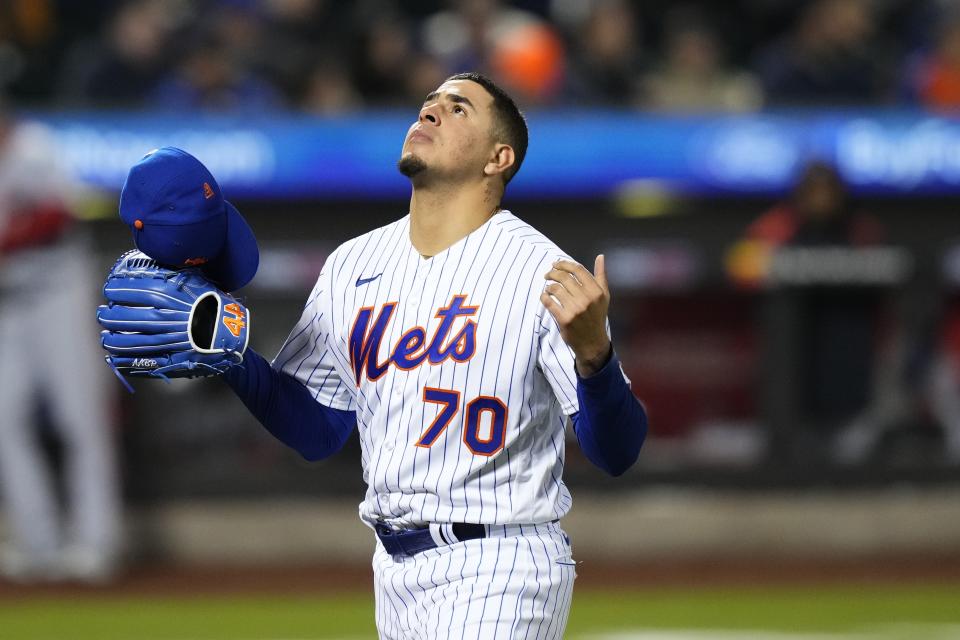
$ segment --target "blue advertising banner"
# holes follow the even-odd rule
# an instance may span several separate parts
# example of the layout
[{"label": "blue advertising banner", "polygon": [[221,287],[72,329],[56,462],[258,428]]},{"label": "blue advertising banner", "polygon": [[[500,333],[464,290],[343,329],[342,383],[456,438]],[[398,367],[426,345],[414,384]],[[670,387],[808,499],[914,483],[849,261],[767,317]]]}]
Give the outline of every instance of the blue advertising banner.
[{"label": "blue advertising banner", "polygon": [[[757,195],[778,193],[788,188],[800,167],[814,157],[835,164],[856,192],[864,194],[941,195],[960,194],[960,120],[918,112],[857,111],[776,113],[679,117],[604,111],[531,112],[531,145],[523,169],[510,186],[510,199],[566,197],[602,197],[639,183],[674,192],[707,195]],[[206,163],[231,198],[406,198],[410,185],[394,168],[404,136],[415,115],[407,112],[363,112],[340,118],[321,119],[286,115],[241,118],[228,116],[80,113],[33,114],[52,126],[69,164],[89,184],[112,190],[119,189],[129,167],[152,148],[169,145],[182,147]]]}]

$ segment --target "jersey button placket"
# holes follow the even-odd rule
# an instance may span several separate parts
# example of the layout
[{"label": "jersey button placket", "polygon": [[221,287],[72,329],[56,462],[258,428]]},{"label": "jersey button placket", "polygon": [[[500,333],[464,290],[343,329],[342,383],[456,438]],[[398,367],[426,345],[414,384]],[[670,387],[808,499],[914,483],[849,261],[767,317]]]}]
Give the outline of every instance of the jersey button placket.
[{"label": "jersey button placket", "polygon": [[417,308],[420,302],[420,297],[425,281],[425,272],[423,269],[419,269],[415,275],[413,281],[413,289],[410,293],[407,303],[409,308],[413,309]]}]

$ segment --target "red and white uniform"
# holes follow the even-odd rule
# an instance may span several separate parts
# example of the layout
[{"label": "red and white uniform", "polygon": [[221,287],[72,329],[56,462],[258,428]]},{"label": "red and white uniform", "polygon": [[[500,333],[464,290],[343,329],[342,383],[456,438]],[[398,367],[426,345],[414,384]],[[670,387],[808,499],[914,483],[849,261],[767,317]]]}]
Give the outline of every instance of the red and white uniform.
[{"label": "red and white uniform", "polygon": [[[100,573],[115,554],[120,534],[120,512],[114,456],[106,407],[108,372],[102,362],[92,310],[100,282],[94,275],[89,248],[72,231],[67,203],[74,187],[60,163],[58,151],[48,130],[39,124],[16,123],[0,141],[0,378],[0,486],[10,543],[3,550],[1,570],[25,579],[47,574]],[[40,445],[36,413],[41,402],[63,445],[67,512],[61,513],[52,475]]]}]

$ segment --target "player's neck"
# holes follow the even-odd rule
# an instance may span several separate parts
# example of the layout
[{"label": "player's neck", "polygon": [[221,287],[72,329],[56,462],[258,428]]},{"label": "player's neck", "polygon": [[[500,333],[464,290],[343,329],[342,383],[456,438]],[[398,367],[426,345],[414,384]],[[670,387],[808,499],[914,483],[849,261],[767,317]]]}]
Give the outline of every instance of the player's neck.
[{"label": "player's neck", "polygon": [[499,196],[480,184],[480,188],[436,189],[414,188],[410,204],[410,240],[414,247],[421,255],[429,257],[445,250],[481,226],[498,210]]}]

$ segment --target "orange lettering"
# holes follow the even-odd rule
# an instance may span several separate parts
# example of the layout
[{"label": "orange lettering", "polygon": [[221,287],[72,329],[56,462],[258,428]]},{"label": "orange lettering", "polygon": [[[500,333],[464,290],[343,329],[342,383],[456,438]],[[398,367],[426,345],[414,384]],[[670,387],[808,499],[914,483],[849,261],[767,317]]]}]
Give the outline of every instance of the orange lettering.
[{"label": "orange lettering", "polygon": [[230,317],[225,316],[222,321],[227,328],[235,337],[239,337],[241,330],[247,325],[244,321],[245,313],[243,309],[236,303],[230,303],[223,308],[225,312],[234,316]]}]

